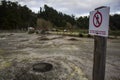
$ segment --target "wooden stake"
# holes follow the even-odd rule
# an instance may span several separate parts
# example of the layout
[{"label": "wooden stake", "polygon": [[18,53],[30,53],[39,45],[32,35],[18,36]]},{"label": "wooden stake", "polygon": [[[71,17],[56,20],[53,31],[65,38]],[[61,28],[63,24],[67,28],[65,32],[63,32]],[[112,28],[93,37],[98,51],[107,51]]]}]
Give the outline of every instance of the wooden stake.
[{"label": "wooden stake", "polygon": [[99,36],[95,36],[94,41],[95,39],[94,44],[94,57],[93,70],[93,80],[104,80],[105,76],[105,69],[106,57],[106,53],[107,39],[106,37]]}]

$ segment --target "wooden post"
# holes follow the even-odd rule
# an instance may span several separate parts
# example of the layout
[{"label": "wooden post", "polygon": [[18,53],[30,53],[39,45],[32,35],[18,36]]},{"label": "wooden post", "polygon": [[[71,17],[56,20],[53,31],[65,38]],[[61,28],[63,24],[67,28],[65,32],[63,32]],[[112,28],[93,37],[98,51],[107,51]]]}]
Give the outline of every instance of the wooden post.
[{"label": "wooden post", "polygon": [[93,40],[95,40],[94,45],[94,58],[93,71],[93,80],[104,80],[105,76],[105,70],[106,56],[106,50],[107,42],[107,38],[106,37],[96,36],[95,35],[95,39]]},{"label": "wooden post", "polygon": [[[107,37],[97,36],[98,35],[94,36],[94,57],[93,70],[93,80],[104,80],[105,78],[105,71],[106,57],[106,53],[107,41]],[[97,8],[94,10],[98,10],[102,8],[105,8],[107,6],[102,6]]]}]

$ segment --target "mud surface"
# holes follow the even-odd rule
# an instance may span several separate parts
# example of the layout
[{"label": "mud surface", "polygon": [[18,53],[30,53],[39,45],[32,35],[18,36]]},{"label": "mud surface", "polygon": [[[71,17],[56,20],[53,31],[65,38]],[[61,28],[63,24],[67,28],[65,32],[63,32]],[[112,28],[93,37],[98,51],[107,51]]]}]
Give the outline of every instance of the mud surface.
[{"label": "mud surface", "polygon": [[[93,58],[93,54],[94,40],[91,38],[82,38],[72,37],[57,35],[41,35],[22,33],[0,33],[0,80],[92,80],[92,76]],[[107,52],[106,69],[106,73],[105,80],[120,80],[120,39],[108,39]],[[33,65],[38,63],[47,63],[52,64],[53,67],[52,70],[51,70],[47,72],[35,72],[33,69]]]}]

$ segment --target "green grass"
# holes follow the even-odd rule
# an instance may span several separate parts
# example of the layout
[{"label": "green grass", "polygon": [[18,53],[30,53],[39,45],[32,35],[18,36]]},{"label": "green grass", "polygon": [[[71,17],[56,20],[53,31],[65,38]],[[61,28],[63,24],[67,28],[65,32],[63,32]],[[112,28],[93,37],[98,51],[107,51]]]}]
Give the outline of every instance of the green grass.
[{"label": "green grass", "polygon": [[0,70],[3,69],[4,69],[11,66],[12,64],[12,63],[8,61],[4,61],[0,63]]},{"label": "green grass", "polygon": [[116,36],[120,36],[120,30],[117,30],[113,31],[109,31],[109,35]]},{"label": "green grass", "polygon": [[[87,37],[89,38],[94,37],[88,34],[89,33],[87,29],[86,30],[82,30],[81,28],[81,30],[79,29],[77,30],[69,31],[65,32],[62,30],[50,32],[53,34],[64,35],[78,37]],[[110,30],[109,33],[109,38],[118,38],[116,37],[120,36],[120,30],[115,30],[117,31]]]},{"label": "green grass", "polygon": [[90,37],[92,36],[88,35],[88,30],[76,30],[64,32],[63,30],[58,30],[60,31],[55,31],[51,32],[52,34],[65,35],[78,37]]}]

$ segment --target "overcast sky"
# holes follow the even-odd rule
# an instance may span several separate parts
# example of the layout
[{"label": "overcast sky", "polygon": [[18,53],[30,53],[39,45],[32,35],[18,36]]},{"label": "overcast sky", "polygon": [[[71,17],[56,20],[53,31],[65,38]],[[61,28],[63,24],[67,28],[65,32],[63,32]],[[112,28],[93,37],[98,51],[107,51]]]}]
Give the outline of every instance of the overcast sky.
[{"label": "overcast sky", "polygon": [[76,16],[76,17],[89,15],[89,12],[93,10],[97,7],[104,6],[109,6],[110,8],[110,13],[113,14],[117,13],[120,14],[120,0],[9,0],[12,1],[18,1],[19,3],[19,4],[23,5],[27,5],[32,11],[37,13],[39,11],[40,7],[41,7],[45,6],[43,5],[46,4],[51,7],[52,7],[58,11],[71,15],[72,15],[72,14]]}]

